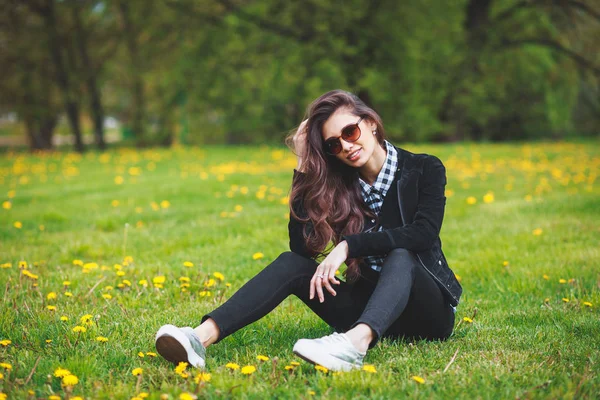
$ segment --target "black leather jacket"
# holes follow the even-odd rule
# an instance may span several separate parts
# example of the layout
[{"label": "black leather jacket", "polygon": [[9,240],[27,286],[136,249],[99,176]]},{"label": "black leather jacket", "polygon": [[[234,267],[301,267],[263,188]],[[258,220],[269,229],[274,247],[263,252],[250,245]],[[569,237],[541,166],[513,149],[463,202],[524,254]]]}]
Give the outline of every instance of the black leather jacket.
[{"label": "black leather jacket", "polygon": [[[395,208],[383,207],[379,219],[384,227],[383,231],[374,231],[377,221],[365,219],[363,232],[342,237],[347,241],[349,249],[348,258],[353,258],[386,254],[397,248],[404,248],[414,253],[424,268],[432,275],[451,305],[456,306],[459,302],[462,292],[462,288],[448,264],[442,250],[439,234],[443,218],[446,200],[444,192],[446,183],[445,167],[437,157],[425,154],[414,154],[396,147],[398,151],[398,167],[395,185],[398,205],[397,210],[400,214],[400,219],[385,213],[396,212]],[[305,247],[303,234],[304,224],[290,216],[289,229],[291,251],[310,258],[314,256]],[[301,202],[293,205],[297,215],[305,215]],[[402,221],[398,226],[386,227],[386,219]],[[294,179],[302,179],[302,174],[295,170]],[[388,193],[385,202],[392,193]],[[310,222],[307,230],[312,228]]]}]

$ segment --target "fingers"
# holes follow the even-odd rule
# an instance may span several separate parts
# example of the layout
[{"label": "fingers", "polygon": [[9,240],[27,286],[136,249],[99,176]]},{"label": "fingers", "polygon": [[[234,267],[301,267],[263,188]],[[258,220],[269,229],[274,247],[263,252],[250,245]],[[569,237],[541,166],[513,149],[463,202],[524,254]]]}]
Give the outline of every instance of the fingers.
[{"label": "fingers", "polygon": [[323,286],[330,293],[334,296],[338,294],[331,285],[333,284],[338,285],[341,283],[335,277],[336,268],[329,268],[319,265],[317,269],[310,282],[309,297],[312,300],[316,294],[320,302],[324,302],[324,295]]}]

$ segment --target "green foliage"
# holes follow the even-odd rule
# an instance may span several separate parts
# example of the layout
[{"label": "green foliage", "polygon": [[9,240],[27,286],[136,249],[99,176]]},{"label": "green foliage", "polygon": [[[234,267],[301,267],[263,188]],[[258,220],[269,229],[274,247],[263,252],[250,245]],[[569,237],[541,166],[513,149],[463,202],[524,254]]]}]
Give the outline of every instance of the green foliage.
[{"label": "green foliage", "polygon": [[[582,7],[572,2],[521,2],[514,0],[479,2],[475,0],[403,2],[354,0],[338,3],[320,0],[303,2],[230,0],[208,1],[185,0],[158,2],[113,0],[97,3],[51,0],[56,9],[59,33],[72,87],[70,95],[87,102],[87,73],[73,44],[76,33],[72,10],[79,9],[87,36],[87,45],[106,114],[117,118],[134,143],[141,145],[169,145],[173,143],[279,143],[288,130],[298,125],[309,102],[328,90],[340,88],[355,92],[381,114],[391,139],[411,141],[450,140],[501,140],[568,136],[577,133],[597,135],[600,62],[597,39],[600,29],[595,6]],[[16,111],[22,121],[41,119],[40,114],[56,117],[60,112],[56,70],[44,39],[47,35],[35,1],[11,2],[1,15],[0,36],[14,44],[1,57],[8,69],[0,78],[0,88],[12,95],[0,103],[1,110]]]}]

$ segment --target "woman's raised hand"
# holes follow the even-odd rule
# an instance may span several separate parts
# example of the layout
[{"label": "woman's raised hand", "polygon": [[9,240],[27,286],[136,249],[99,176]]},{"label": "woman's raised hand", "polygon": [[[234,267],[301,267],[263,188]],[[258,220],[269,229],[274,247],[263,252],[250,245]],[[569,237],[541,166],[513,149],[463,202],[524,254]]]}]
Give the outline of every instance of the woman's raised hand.
[{"label": "woman's raised hand", "polygon": [[307,144],[307,133],[306,129],[308,120],[304,120],[299,126],[296,132],[293,137],[294,149],[298,159],[297,170],[302,172],[302,163],[306,148]]},{"label": "woman's raised hand", "polygon": [[340,283],[335,276],[336,271],[338,270],[342,263],[346,261],[348,254],[348,243],[344,240],[338,244],[318,266],[315,273],[310,282],[309,298],[312,300],[316,293],[321,303],[324,303],[324,296],[323,287],[335,297],[336,293],[331,284],[339,285]]}]

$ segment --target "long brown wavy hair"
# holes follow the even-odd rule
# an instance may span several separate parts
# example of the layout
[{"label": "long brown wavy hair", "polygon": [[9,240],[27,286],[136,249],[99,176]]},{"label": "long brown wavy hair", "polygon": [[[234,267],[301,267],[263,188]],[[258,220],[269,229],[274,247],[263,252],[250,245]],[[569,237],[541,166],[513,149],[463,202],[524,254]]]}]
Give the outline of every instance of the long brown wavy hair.
[{"label": "long brown wavy hair", "polygon": [[[360,191],[358,169],[345,164],[334,156],[325,153],[322,132],[323,124],[340,108],[346,109],[353,114],[377,125],[377,141],[385,149],[384,140],[385,136],[381,117],[354,94],[341,90],[333,90],[322,95],[309,105],[305,118],[307,122],[307,140],[302,161],[304,175],[302,179],[297,179],[292,187],[290,197],[290,212],[293,217],[306,224],[303,233],[307,249],[315,256],[325,256],[332,249],[327,247],[330,242],[337,246],[343,235],[357,234],[363,230],[365,216],[372,218],[377,217],[365,204]],[[348,259],[347,264],[346,276],[348,280],[356,280],[360,275],[360,259]],[[305,215],[298,215],[292,205],[300,204]],[[286,139],[286,143],[293,149],[293,131]]]}]

